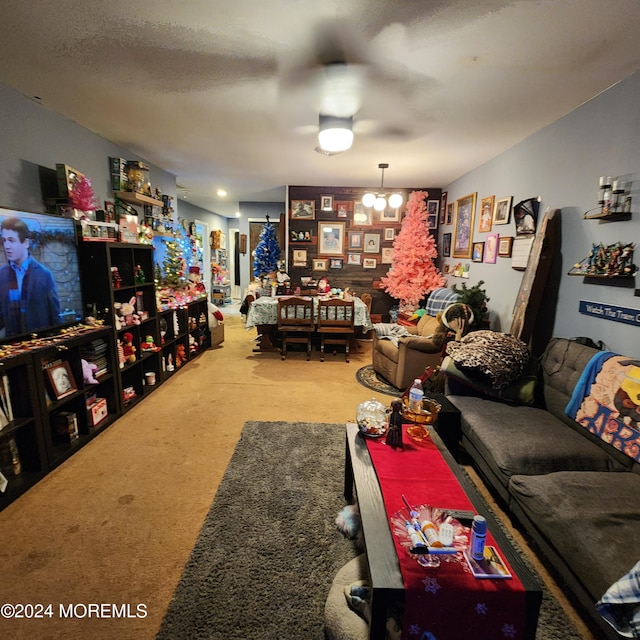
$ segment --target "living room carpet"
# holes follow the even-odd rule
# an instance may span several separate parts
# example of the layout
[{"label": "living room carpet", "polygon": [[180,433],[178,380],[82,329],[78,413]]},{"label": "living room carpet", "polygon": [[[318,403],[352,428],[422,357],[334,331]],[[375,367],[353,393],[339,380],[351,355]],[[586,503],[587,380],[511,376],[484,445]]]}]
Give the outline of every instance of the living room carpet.
[{"label": "living room carpet", "polygon": [[366,365],[358,370],[356,373],[356,378],[359,383],[367,388],[380,393],[397,397],[401,395],[403,391],[398,389],[389,383],[381,376],[375,372],[372,365]]},{"label": "living room carpet", "polygon": [[[335,575],[341,567],[358,554],[355,544],[345,539],[336,529],[335,517],[343,506],[344,425],[278,422],[247,422],[232,457],[161,626],[156,640],[294,640],[324,640],[324,604]],[[579,640],[580,636],[556,600],[545,590],[536,640]]]}]

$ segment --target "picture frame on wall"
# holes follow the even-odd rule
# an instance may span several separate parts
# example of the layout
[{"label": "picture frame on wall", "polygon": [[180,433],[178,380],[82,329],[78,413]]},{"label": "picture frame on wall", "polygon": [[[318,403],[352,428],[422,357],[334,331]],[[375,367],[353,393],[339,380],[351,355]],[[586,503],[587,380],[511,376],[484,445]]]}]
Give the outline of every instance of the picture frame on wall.
[{"label": "picture frame on wall", "polygon": [[313,270],[322,272],[323,271],[327,271],[328,267],[328,263],[326,259],[313,259]]},{"label": "picture frame on wall", "polygon": [[376,233],[364,233],[364,240],[363,253],[374,253],[376,254],[380,252],[380,235]]},{"label": "picture frame on wall", "polygon": [[449,225],[452,224],[454,211],[455,203],[452,202],[447,204],[446,214],[445,219],[445,224]]},{"label": "picture frame on wall", "polygon": [[391,227],[392,228],[385,228],[384,231],[384,241],[394,241],[395,237],[395,228]]},{"label": "picture frame on wall", "polygon": [[364,205],[360,202],[354,202],[354,213],[353,220],[355,226],[372,226],[372,209],[364,207]]},{"label": "picture frame on wall", "polygon": [[336,255],[341,256],[344,252],[344,243],[346,222],[323,222],[318,225],[318,252],[323,255]]},{"label": "picture frame on wall", "polygon": [[363,247],[363,242],[364,232],[360,231],[349,231],[348,236],[348,251],[362,251]]},{"label": "picture frame on wall", "polygon": [[393,262],[394,251],[393,247],[383,247],[381,253],[381,264],[392,264]]},{"label": "picture frame on wall", "polygon": [[66,360],[58,364],[51,366],[46,369],[51,388],[56,399],[61,399],[77,391],[78,389],[69,364]]},{"label": "picture frame on wall", "polygon": [[499,234],[489,234],[486,239],[485,245],[485,249],[484,262],[487,263],[494,264],[497,262],[499,239]]},{"label": "picture frame on wall", "polygon": [[342,269],[343,267],[343,259],[341,258],[330,258],[329,261],[329,269]]},{"label": "picture frame on wall", "polygon": [[291,200],[291,213],[290,215],[291,219],[296,219],[315,220],[315,201],[311,200]]},{"label": "picture frame on wall", "polygon": [[353,211],[353,201],[335,201],[334,204],[335,209],[338,218],[349,218]]},{"label": "picture frame on wall", "polygon": [[366,269],[375,269],[377,266],[377,259],[373,258],[363,258],[363,268]]},{"label": "picture frame on wall", "polygon": [[473,242],[472,262],[481,262],[483,261],[485,242]]},{"label": "picture frame on wall", "polygon": [[445,233],[442,237],[442,253],[443,257],[450,257],[451,253],[451,247],[452,233]]},{"label": "picture frame on wall", "polygon": [[387,208],[380,212],[380,222],[384,223],[399,222],[400,220],[400,209],[398,208],[392,209],[394,208]]},{"label": "picture frame on wall", "polygon": [[361,261],[362,255],[359,253],[349,253],[347,257],[347,264],[350,265],[361,265]]},{"label": "picture frame on wall", "polygon": [[503,257],[511,257],[512,254],[513,238],[512,236],[501,236],[499,240],[498,247],[498,256]]},{"label": "picture frame on wall", "polygon": [[332,195],[320,195],[321,209],[322,211],[331,212],[334,210],[334,203]]},{"label": "picture frame on wall", "polygon": [[471,258],[477,193],[476,191],[461,198],[457,199],[453,233],[452,254],[454,258]]},{"label": "picture frame on wall", "polygon": [[445,220],[447,204],[448,195],[448,191],[442,191],[440,200],[439,219],[439,223],[444,225]]},{"label": "picture frame on wall", "polygon": [[481,200],[479,229],[479,233],[490,232],[492,227],[492,219],[494,207],[495,196],[488,196]]},{"label": "picture frame on wall", "polygon": [[427,203],[428,216],[427,221],[427,225],[429,229],[436,229],[438,225],[438,218],[440,202],[439,200],[428,200]]},{"label": "picture frame on wall", "polygon": [[494,225],[501,225],[509,223],[512,203],[512,196],[499,198],[495,203],[494,207],[492,223]]},{"label": "picture frame on wall", "polygon": [[295,249],[293,252],[293,267],[307,267],[307,251],[303,249]]}]

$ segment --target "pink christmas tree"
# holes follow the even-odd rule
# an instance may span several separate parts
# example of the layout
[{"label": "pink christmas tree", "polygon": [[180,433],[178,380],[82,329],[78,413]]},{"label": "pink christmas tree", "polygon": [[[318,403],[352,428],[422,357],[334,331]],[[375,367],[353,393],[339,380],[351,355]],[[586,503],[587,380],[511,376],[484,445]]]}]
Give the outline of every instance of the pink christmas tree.
[{"label": "pink christmas tree", "polygon": [[407,202],[406,213],[401,230],[394,242],[393,262],[386,276],[381,278],[383,289],[393,297],[399,300],[401,310],[414,310],[425,295],[445,284],[446,280],[433,262],[438,254],[434,237],[430,234],[427,225],[428,212],[427,205],[428,191],[414,191]]},{"label": "pink christmas tree", "polygon": [[92,185],[90,180],[84,176],[77,179],[72,187],[69,200],[72,207],[84,212],[93,211],[98,208],[98,204],[96,200]]}]

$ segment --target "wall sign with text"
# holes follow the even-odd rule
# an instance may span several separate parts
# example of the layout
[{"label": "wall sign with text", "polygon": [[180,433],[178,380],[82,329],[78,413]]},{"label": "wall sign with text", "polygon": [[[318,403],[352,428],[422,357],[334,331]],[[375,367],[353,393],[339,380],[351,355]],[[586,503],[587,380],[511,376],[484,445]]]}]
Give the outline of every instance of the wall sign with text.
[{"label": "wall sign with text", "polygon": [[579,303],[579,312],[582,314],[608,320],[629,324],[636,326],[640,326],[640,309],[635,309],[608,304],[600,302],[591,302],[581,300]]}]

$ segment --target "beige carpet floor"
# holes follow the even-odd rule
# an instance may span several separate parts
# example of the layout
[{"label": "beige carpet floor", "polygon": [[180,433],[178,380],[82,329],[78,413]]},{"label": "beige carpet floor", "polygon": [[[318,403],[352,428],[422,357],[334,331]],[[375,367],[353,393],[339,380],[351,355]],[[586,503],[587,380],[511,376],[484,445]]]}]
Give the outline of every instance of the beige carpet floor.
[{"label": "beige carpet floor", "polygon": [[[374,396],[387,405],[389,397],[375,394],[356,383],[355,372],[370,361],[369,343],[363,342],[348,364],[340,353],[321,362],[316,351],[309,363],[302,352],[291,352],[283,363],[278,353],[253,353],[255,332],[246,332],[239,315],[226,315],[224,345],[206,352],[182,370],[0,514],[0,603],[51,604],[51,609],[35,610],[42,618],[0,619],[0,633],[4,638],[38,640],[150,640],[154,638],[224,472],[245,421],[273,420],[341,423],[354,418],[357,403]],[[130,605],[130,617],[96,617],[89,604],[115,605],[122,616],[122,605]],[[542,575],[561,600],[562,595],[541,567]],[[101,608],[101,616],[114,610],[109,606]],[[72,612],[74,617],[61,617],[61,605],[65,614]],[[582,624],[586,639],[591,637]]]}]

